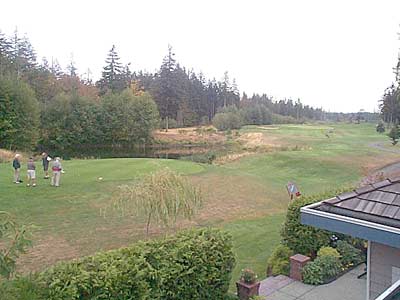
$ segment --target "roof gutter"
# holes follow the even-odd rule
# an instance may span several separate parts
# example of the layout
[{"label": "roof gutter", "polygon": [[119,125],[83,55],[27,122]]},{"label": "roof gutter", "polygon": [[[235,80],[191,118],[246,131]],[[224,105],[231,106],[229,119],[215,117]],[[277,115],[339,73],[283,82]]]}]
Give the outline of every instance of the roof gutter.
[{"label": "roof gutter", "polygon": [[323,201],[300,208],[302,224],[309,225],[331,231],[343,233],[369,240],[400,248],[400,228],[393,227],[379,224],[346,216],[320,211],[315,208],[321,205]]},{"label": "roof gutter", "polygon": [[398,280],[390,287],[377,298],[375,299],[378,300],[388,300],[393,299],[391,298],[397,294],[395,293],[400,293],[400,280]]}]

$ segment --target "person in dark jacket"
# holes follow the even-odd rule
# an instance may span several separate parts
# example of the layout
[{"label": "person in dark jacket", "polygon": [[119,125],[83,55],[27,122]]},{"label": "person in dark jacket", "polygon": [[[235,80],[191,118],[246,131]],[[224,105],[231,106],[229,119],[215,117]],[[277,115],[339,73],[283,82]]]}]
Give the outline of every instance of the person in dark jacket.
[{"label": "person in dark jacket", "polygon": [[46,152],[43,152],[42,155],[42,161],[43,169],[45,174],[44,178],[47,179],[49,178],[48,167],[49,167],[49,163],[51,160],[51,159]]},{"label": "person in dark jacket", "polygon": [[21,166],[20,161],[20,154],[16,154],[13,161],[14,175],[14,183],[18,184],[22,182],[20,179],[20,170]]}]

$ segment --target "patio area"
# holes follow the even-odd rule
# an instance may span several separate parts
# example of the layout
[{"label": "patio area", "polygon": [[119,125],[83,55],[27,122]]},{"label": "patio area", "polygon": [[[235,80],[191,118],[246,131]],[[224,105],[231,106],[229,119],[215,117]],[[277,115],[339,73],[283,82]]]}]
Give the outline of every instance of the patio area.
[{"label": "patio area", "polygon": [[365,265],[363,264],[348,272],[333,282],[324,285],[316,286],[304,284],[293,280],[288,277],[284,276],[270,277],[262,281],[259,292],[260,296],[265,296],[265,300],[338,300],[366,300],[366,279],[364,275],[360,280],[356,277],[363,273]]}]

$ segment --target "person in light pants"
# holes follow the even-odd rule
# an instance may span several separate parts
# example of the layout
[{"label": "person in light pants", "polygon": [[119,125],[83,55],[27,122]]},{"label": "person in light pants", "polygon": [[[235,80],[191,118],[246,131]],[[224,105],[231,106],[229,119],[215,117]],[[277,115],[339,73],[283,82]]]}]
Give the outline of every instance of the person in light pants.
[{"label": "person in light pants", "polygon": [[28,178],[27,186],[29,187],[32,185],[34,188],[36,185],[36,177],[35,168],[36,170],[35,164],[33,158],[34,157],[30,157],[28,162],[27,165],[27,180]]},{"label": "person in light pants", "polygon": [[61,174],[62,170],[62,166],[60,162],[60,158],[58,157],[56,157],[53,163],[52,167],[53,175],[51,179],[51,185],[57,187],[59,187]]}]

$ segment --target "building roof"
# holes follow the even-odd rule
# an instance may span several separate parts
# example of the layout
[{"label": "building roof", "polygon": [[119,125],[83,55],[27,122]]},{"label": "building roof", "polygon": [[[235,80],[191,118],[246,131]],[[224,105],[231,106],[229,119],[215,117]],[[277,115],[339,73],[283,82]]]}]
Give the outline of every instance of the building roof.
[{"label": "building roof", "polygon": [[349,192],[341,194],[333,198],[320,202],[319,205],[313,207],[313,209],[320,211],[367,221],[393,227],[400,228],[400,177],[396,178],[390,178],[383,181],[372,184],[370,184]]}]

